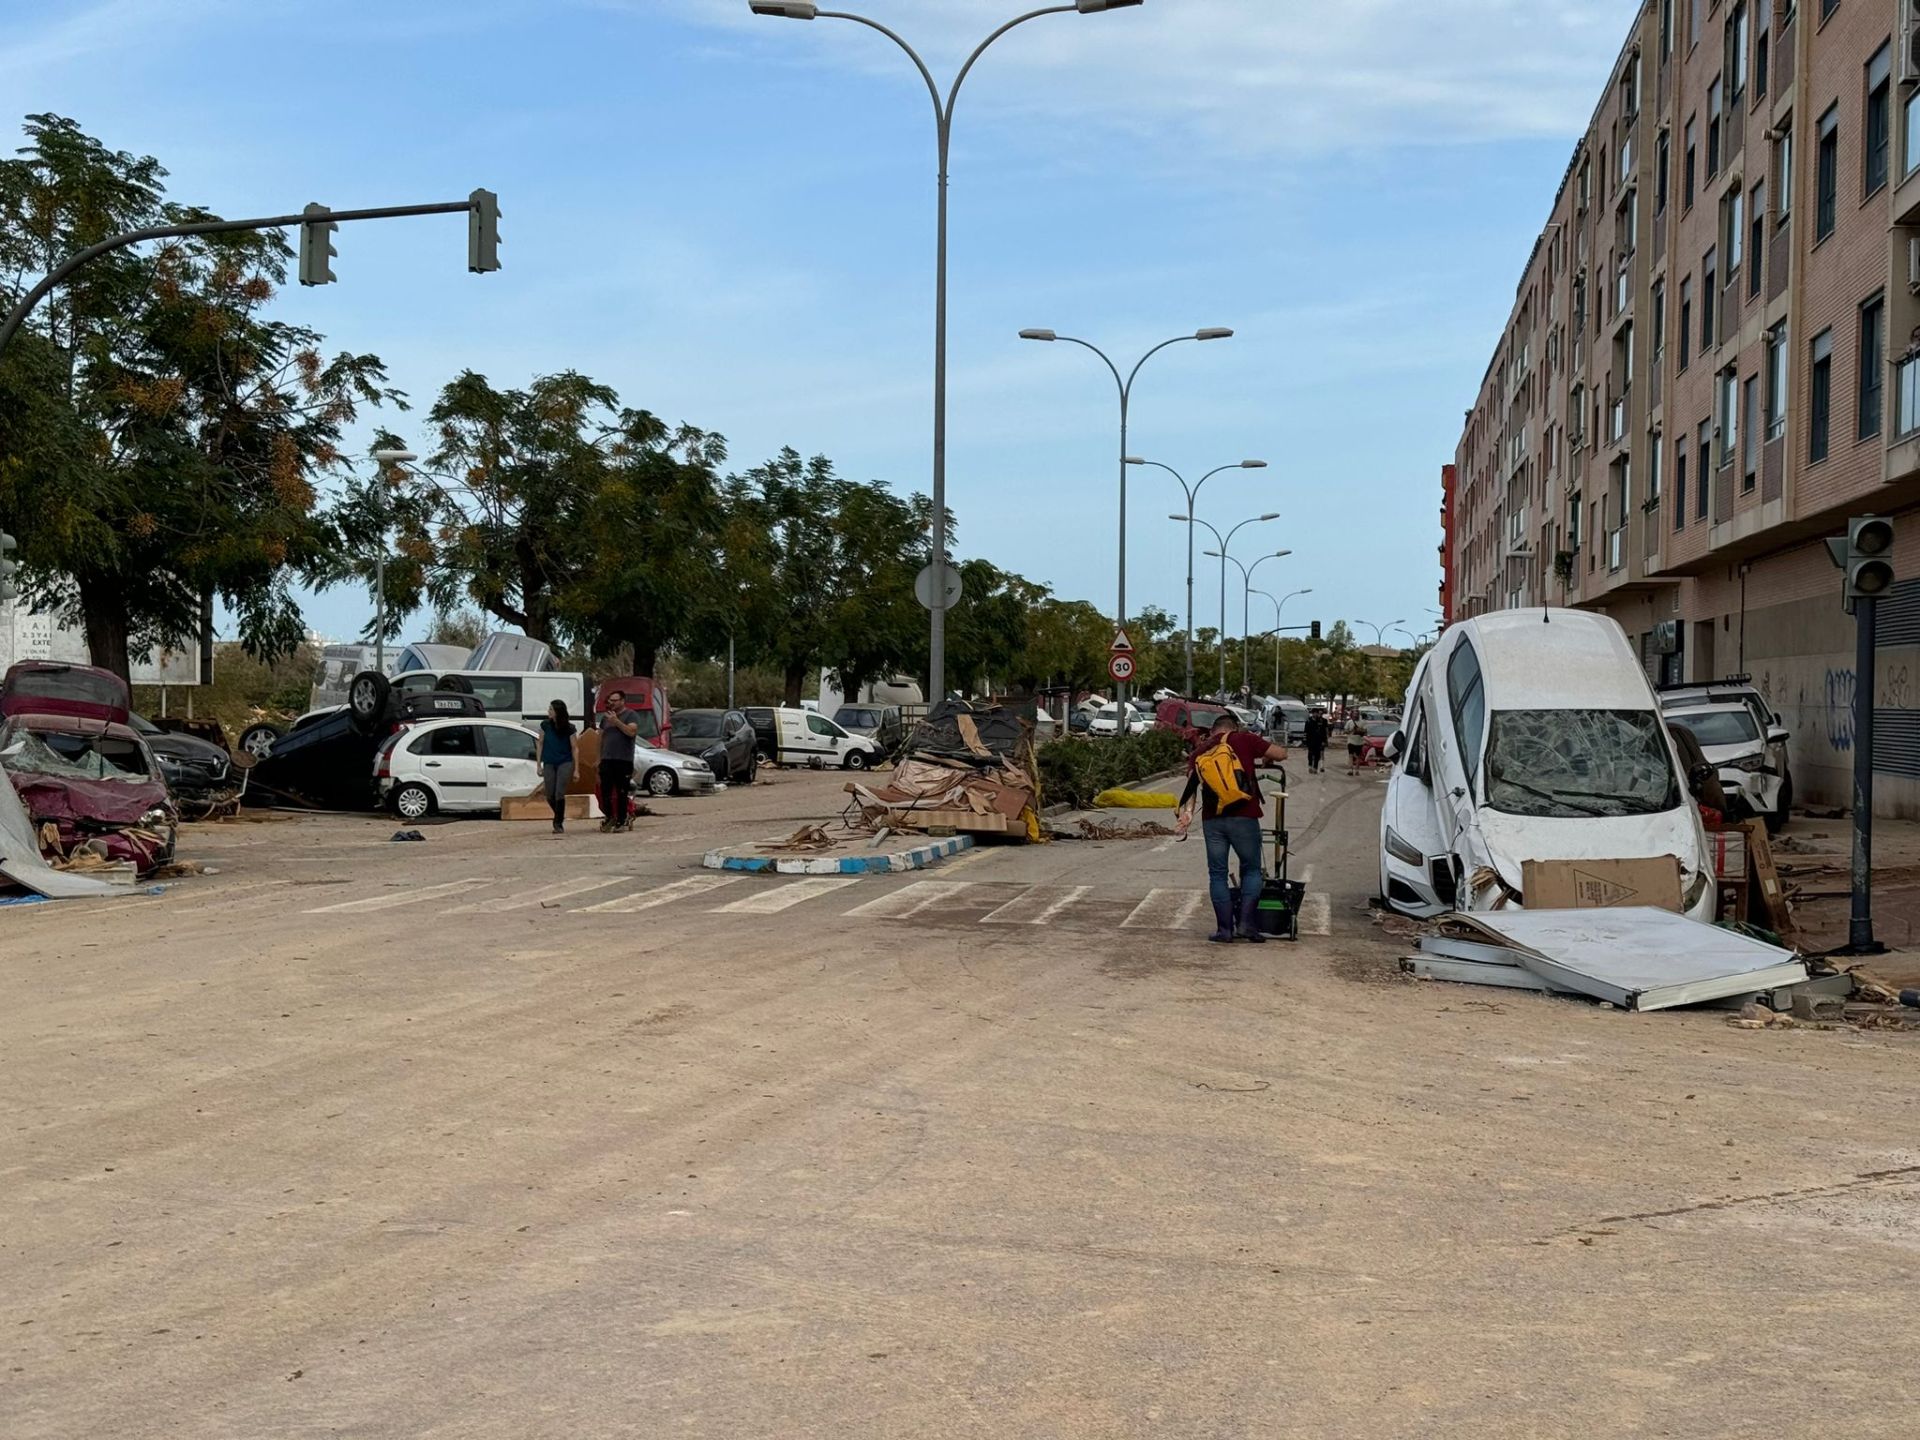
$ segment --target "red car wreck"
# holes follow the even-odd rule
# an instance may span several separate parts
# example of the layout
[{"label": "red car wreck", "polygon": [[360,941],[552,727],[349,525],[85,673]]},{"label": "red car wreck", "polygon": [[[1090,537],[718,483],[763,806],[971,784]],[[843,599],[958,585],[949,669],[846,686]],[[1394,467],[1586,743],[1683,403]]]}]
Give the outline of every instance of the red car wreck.
[{"label": "red car wreck", "polygon": [[11,667],[0,685],[0,762],[36,831],[44,857],[57,864],[87,850],[110,862],[131,862],[142,876],[173,858],[178,816],[152,751],[130,724],[130,693],[119,677],[98,668],[26,660]]}]

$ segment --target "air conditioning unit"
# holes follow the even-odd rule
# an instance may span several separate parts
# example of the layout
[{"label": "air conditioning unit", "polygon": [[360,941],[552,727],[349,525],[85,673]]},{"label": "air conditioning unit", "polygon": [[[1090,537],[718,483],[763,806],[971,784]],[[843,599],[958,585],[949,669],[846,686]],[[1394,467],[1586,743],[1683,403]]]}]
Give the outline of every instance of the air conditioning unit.
[{"label": "air conditioning unit", "polygon": [[1902,86],[1920,85],[1920,0],[1903,0],[1898,53],[1898,79]]}]

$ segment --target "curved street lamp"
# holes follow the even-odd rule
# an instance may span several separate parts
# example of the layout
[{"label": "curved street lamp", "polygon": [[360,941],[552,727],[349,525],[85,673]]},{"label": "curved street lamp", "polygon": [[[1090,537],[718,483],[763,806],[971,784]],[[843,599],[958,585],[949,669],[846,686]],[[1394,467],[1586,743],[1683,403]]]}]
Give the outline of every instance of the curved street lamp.
[{"label": "curved street lamp", "polygon": [[[1092,352],[1107,366],[1117,383],[1120,405],[1120,454],[1118,575],[1116,622],[1123,628],[1126,623],[1126,523],[1127,465],[1132,462],[1127,454],[1128,419],[1132,386],[1140,370],[1150,357],[1169,346],[1187,341],[1205,341],[1229,338],[1235,333],[1228,327],[1207,327],[1164,340],[1147,350],[1123,379],[1115,362],[1100,347],[1082,338],[1060,334],[1046,328],[1027,328],[1018,332],[1021,339],[1048,343],[1061,342],[1077,345]],[[1119,691],[1123,698],[1125,689],[1123,685]]]},{"label": "curved street lamp", "polygon": [[1281,676],[1279,647],[1282,611],[1286,602],[1298,596],[1313,593],[1312,587],[1306,587],[1277,598],[1268,592],[1256,590],[1252,593],[1260,593],[1275,604],[1275,625],[1272,633],[1274,640],[1274,667],[1275,671],[1274,692],[1277,696],[1280,690]]},{"label": "curved street lamp", "polygon": [[[1252,470],[1266,468],[1268,462],[1258,459],[1248,459],[1216,467],[1190,486],[1173,467],[1137,456],[1125,456],[1125,465],[1159,468],[1174,476],[1188,499],[1188,516],[1192,516],[1199,491],[1212,476],[1231,469]],[[1187,531],[1185,673],[1185,694],[1192,696],[1194,679],[1193,658],[1193,622],[1194,546],[1193,523],[1189,517]]]},{"label": "curved street lamp", "polygon": [[1353,623],[1366,626],[1376,631],[1376,645],[1384,645],[1384,630],[1402,625],[1406,622],[1403,618],[1388,622],[1383,625],[1378,625],[1368,621],[1354,621]]},{"label": "curved street lamp", "polygon": [[[1210,523],[1193,517],[1197,523],[1203,525],[1215,536],[1219,546],[1219,550],[1203,552],[1209,557],[1216,557],[1221,560],[1220,605],[1219,686],[1220,693],[1225,694],[1225,661],[1224,642],[1226,627],[1226,564],[1230,557],[1227,553],[1231,540],[1238,530],[1248,524],[1268,522],[1279,518],[1278,512],[1269,512],[1241,521],[1223,534]],[[1187,521],[1191,515],[1178,515],[1169,517],[1179,521]]]},{"label": "curved street lamp", "polygon": [[1250,688],[1249,649],[1251,636],[1250,629],[1250,601],[1252,572],[1268,559],[1284,558],[1293,552],[1289,549],[1283,549],[1259,557],[1249,566],[1230,556],[1222,556],[1223,560],[1230,558],[1243,575],[1243,668],[1242,685],[1243,691]]},{"label": "curved street lamp", "polygon": [[812,0],[748,0],[753,15],[811,21],[817,18],[842,19],[866,26],[893,41],[911,59],[926,84],[934,107],[938,145],[935,348],[932,503],[934,534],[931,593],[936,603],[930,609],[929,695],[936,702],[945,695],[945,604],[947,554],[946,457],[946,399],[949,157],[953,113],[960,87],[984,51],[996,40],[1020,24],[1046,15],[1075,12],[1089,14],[1138,5],[1142,0],[1074,0],[1026,12],[998,26],[963,62],[944,98],[926,62],[904,38],[883,23],[855,13],[822,9]]}]

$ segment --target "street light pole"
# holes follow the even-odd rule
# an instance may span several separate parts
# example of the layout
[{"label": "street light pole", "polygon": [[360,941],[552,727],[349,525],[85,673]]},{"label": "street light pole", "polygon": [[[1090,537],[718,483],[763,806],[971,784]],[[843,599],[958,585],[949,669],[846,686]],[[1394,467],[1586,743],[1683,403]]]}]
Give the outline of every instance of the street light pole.
[{"label": "street light pole", "polygon": [[387,545],[387,518],[385,470],[388,466],[395,470],[418,459],[414,451],[395,448],[384,448],[373,451],[373,459],[383,467],[383,473],[377,487],[379,499],[379,531],[375,565],[376,603],[376,670],[384,675],[386,604],[384,581],[384,564]]},{"label": "street light pole", "polygon": [[953,113],[959,90],[974,64],[995,40],[1022,23],[1047,15],[1072,12],[1093,13],[1141,4],[1141,0],[1078,0],[1037,9],[1011,19],[992,31],[971,53],[959,69],[944,99],[928,65],[900,34],[874,19],[849,12],[822,10],[811,0],[748,0],[755,15],[811,21],[816,18],[842,19],[866,26],[893,41],[911,59],[926,84],[934,106],[938,148],[935,345],[932,502],[934,551],[930,614],[929,699],[936,704],[945,697],[945,610],[947,555],[946,464],[946,392],[948,311],[948,201],[950,140]]},{"label": "street light pole", "polygon": [[1367,621],[1359,620],[1352,622],[1374,629],[1376,633],[1376,645],[1384,645],[1384,630],[1404,624],[1404,618],[1388,622],[1383,626]]},{"label": "street light pole", "polygon": [[1174,467],[1135,456],[1126,456],[1125,464],[1137,466],[1151,466],[1165,470],[1180,484],[1188,500],[1187,513],[1186,624],[1184,693],[1191,698],[1194,686],[1193,643],[1194,538],[1192,517],[1196,508],[1197,496],[1207,479],[1226,470],[1236,468],[1248,470],[1266,468],[1267,461],[1252,459],[1217,467],[1203,475],[1199,481],[1190,486]]},{"label": "street light pole", "polygon": [[1243,596],[1243,691],[1250,691],[1250,647],[1251,643],[1250,620],[1250,596],[1252,592],[1251,579],[1260,564],[1270,559],[1284,558],[1292,553],[1290,549],[1284,549],[1260,557],[1249,566],[1242,568],[1247,591]]},{"label": "street light pole", "polygon": [[[1207,556],[1220,558],[1220,614],[1218,687],[1220,694],[1225,695],[1225,655],[1224,642],[1226,626],[1226,565],[1229,557],[1227,550],[1233,535],[1247,524],[1272,521],[1279,518],[1276,511],[1245,519],[1234,526],[1223,537],[1216,527],[1203,520],[1198,521],[1214,535],[1220,547],[1217,551],[1205,552]],[[1188,517],[1175,516],[1170,518],[1182,520]]]},{"label": "street light pole", "polygon": [[[1172,337],[1153,346],[1142,355],[1124,379],[1114,361],[1098,346],[1081,338],[1058,334],[1051,329],[1030,328],[1019,331],[1019,338],[1050,343],[1060,341],[1081,346],[1095,354],[1107,366],[1116,382],[1120,404],[1120,455],[1118,521],[1118,564],[1116,625],[1123,628],[1126,623],[1126,566],[1127,532],[1126,528],[1127,466],[1135,461],[1129,456],[1127,444],[1131,388],[1145,362],[1161,350],[1184,341],[1204,341],[1229,338],[1235,333],[1227,327],[1205,327],[1192,333]],[[1126,685],[1117,686],[1117,696],[1124,700]]]},{"label": "street light pole", "polygon": [[1268,592],[1256,590],[1252,593],[1260,593],[1275,604],[1274,651],[1275,675],[1274,689],[1276,696],[1279,694],[1281,679],[1279,642],[1283,607],[1287,601],[1297,596],[1313,593],[1312,588],[1308,587],[1290,593],[1277,599]]}]

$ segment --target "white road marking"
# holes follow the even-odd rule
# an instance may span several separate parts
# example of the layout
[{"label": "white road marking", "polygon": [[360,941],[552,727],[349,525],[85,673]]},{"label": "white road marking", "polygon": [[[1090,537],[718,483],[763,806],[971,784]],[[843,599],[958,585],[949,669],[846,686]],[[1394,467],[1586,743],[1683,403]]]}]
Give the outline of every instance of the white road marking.
[{"label": "white road marking", "polygon": [[538,906],[623,882],[629,877],[613,876],[609,877],[578,877],[530,891],[453,907],[443,913],[451,914],[472,913],[501,913]]},{"label": "white road marking", "polygon": [[1120,928],[1175,930],[1183,929],[1197,913],[1205,899],[1205,891],[1191,888],[1153,888],[1139,902],[1121,923]]},{"label": "white road marking", "polygon": [[980,919],[981,924],[1044,924],[1086,894],[1092,887],[1081,885],[1060,889],[1053,887],[1033,886],[1020,895],[991,911]]},{"label": "white road marking", "polygon": [[601,913],[632,914],[672,903],[737,883],[745,877],[737,875],[697,875],[601,903],[583,907],[574,913],[590,914]]},{"label": "white road marking", "polygon": [[972,882],[915,881],[890,894],[845,912],[847,917],[895,919],[908,918],[972,888]]},{"label": "white road marking", "polygon": [[372,896],[315,908],[302,912],[308,914],[349,913],[363,913],[386,910],[456,894],[484,885],[498,882],[486,877],[474,877],[425,887]]},{"label": "white road marking", "polygon": [[811,899],[860,882],[858,877],[827,878],[817,877],[784,884],[755,895],[716,907],[708,913],[727,914],[774,914]]},{"label": "white road marking", "polygon": [[1300,934],[1322,937],[1331,935],[1331,908],[1330,897],[1323,893],[1309,893],[1302,902],[1299,920]]}]

